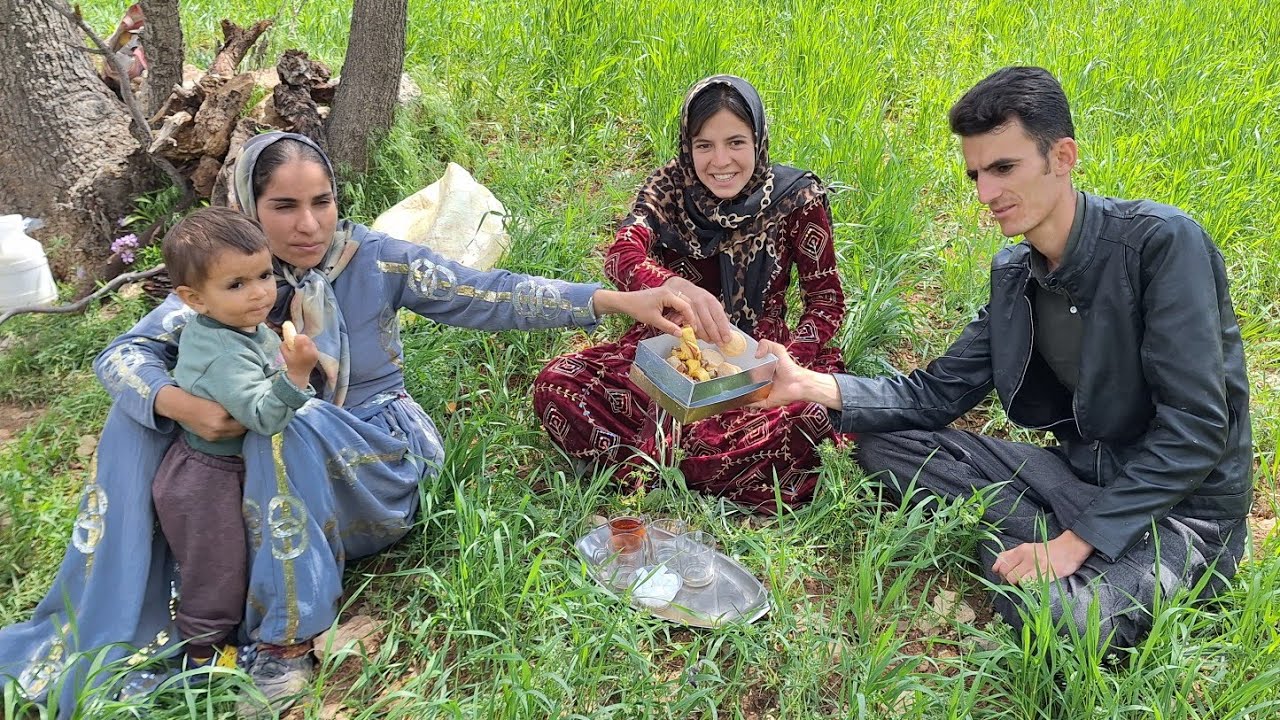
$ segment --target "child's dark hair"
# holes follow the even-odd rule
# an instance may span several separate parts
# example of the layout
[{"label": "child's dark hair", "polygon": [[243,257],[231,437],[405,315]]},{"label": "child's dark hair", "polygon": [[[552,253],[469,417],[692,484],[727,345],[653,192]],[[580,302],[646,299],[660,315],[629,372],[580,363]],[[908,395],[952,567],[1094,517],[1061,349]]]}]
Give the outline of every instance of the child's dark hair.
[{"label": "child's dark hair", "polygon": [[206,279],[209,267],[221,252],[233,250],[249,256],[268,248],[267,240],[259,224],[241,213],[226,207],[206,207],[191,213],[176,224],[165,236],[162,242],[162,252],[168,274],[174,286],[196,287]]}]

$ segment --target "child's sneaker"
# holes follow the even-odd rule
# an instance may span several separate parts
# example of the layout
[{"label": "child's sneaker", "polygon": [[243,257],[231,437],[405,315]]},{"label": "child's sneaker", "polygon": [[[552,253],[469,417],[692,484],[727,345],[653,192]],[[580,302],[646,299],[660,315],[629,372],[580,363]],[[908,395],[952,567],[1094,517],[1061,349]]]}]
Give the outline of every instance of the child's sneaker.
[{"label": "child's sneaker", "polygon": [[280,647],[259,645],[256,656],[248,672],[256,687],[266,699],[266,705],[256,695],[242,696],[237,706],[237,716],[243,719],[269,718],[289,708],[303,694],[314,674],[314,661],[309,649],[304,650],[299,646]]}]

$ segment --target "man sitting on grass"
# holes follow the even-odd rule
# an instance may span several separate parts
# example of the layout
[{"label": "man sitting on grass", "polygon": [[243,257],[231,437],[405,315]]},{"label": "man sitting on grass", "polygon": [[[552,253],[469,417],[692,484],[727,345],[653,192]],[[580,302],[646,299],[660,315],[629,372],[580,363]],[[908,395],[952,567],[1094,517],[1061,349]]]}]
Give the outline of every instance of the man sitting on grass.
[{"label": "man sitting on grass", "polygon": [[[898,498],[955,500],[985,489],[987,517],[996,533],[980,550],[983,572],[995,583],[1019,584],[1045,578],[1050,609],[1062,632],[1083,632],[1095,605],[1105,646],[1135,646],[1151,627],[1154,599],[1197,584],[1211,571],[1202,591],[1208,595],[1234,574],[1243,550],[1252,492],[1252,455],[1247,383],[1241,337],[1230,299],[1222,256],[1200,225],[1176,208],[1147,201],[1122,201],[1075,190],[1070,176],[1079,156],[1069,106],[1059,82],[1044,69],[1008,66],[971,88],[950,110],[950,129],[960,137],[968,175],[1005,236],[1026,239],[999,252],[992,262],[989,302],[942,357],[905,376],[874,378],[818,374],[794,364],[778,344],[760,343],[781,358],[768,406],[815,400],[830,408],[838,431],[859,433],[859,462]],[[945,428],[984,399],[994,387],[1009,419],[1023,427],[1052,431],[1059,444],[1048,449]],[[1022,625],[1015,592],[995,592],[995,609],[1016,628]]]}]

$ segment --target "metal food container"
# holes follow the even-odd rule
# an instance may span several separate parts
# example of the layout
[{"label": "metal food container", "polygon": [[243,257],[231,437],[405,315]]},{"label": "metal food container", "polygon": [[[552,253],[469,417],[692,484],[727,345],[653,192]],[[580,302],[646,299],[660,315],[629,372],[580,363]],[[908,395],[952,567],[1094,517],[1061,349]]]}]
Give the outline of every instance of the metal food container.
[{"label": "metal food container", "polygon": [[[743,369],[740,373],[700,382],[690,379],[669,365],[665,360],[681,340],[673,336],[661,335],[640,342],[630,374],[631,379],[678,422],[689,423],[762,400],[769,395],[777,362],[777,357],[770,353],[763,358],[755,358],[758,342],[735,329],[744,339],[748,348],[738,355],[725,356],[725,360]],[[720,350],[702,341],[698,341],[699,348]]]}]

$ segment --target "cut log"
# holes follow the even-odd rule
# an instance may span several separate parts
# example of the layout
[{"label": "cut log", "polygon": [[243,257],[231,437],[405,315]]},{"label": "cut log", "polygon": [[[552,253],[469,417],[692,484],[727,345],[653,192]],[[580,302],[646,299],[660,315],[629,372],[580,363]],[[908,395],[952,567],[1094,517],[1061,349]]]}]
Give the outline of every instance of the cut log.
[{"label": "cut log", "polygon": [[197,113],[204,98],[205,90],[195,81],[188,87],[185,82],[182,86],[175,86],[172,92],[157,112],[150,118],[149,123],[153,128],[162,124],[167,117],[182,112],[187,112],[193,116]]},{"label": "cut log", "polygon": [[245,116],[271,127],[285,127],[287,123],[279,115],[275,110],[274,97],[274,89],[272,93],[265,95]]},{"label": "cut log", "polygon": [[235,74],[238,67],[244,56],[263,33],[273,25],[272,21],[262,19],[249,28],[241,27],[224,18],[221,23],[225,42],[218,52],[208,71],[209,74],[227,76]]},{"label": "cut log", "polygon": [[191,175],[191,183],[197,194],[204,198],[210,197],[219,172],[222,166],[222,161],[220,157],[206,155],[200,158],[195,170]]},{"label": "cut log", "polygon": [[324,147],[326,143],[321,116],[311,94],[312,87],[326,84],[331,76],[329,70],[324,64],[309,59],[307,53],[296,50],[286,50],[277,64],[277,71],[281,82],[273,91],[273,100],[276,113],[286,122],[288,130],[307,136]]},{"label": "cut log", "polygon": [[221,159],[227,151],[232,131],[254,88],[254,76],[246,73],[235,76],[220,83],[219,87],[209,93],[196,116],[193,130],[196,135],[203,139],[203,154]]},{"label": "cut log", "polygon": [[240,155],[241,150],[245,142],[273,126],[265,125],[251,117],[247,117],[240,120],[231,136],[228,150],[210,195],[210,203],[214,205],[238,207],[231,178],[234,166]]},{"label": "cut log", "polygon": [[188,112],[182,111],[165,119],[163,125],[156,133],[152,144],[147,151],[155,154],[167,145],[176,145],[172,138],[175,132],[184,125],[192,120],[193,116]]},{"label": "cut log", "polygon": [[278,61],[276,69],[281,82],[310,89],[316,87],[328,84],[332,77],[332,72],[324,63],[310,59],[306,52],[298,50],[286,50]]}]

